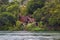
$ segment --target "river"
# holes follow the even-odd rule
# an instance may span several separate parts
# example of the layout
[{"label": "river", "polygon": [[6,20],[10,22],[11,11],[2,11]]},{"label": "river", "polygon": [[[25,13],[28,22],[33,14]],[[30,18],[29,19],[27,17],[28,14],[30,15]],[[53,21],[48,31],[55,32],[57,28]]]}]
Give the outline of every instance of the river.
[{"label": "river", "polygon": [[60,33],[56,33],[52,32],[54,33],[46,32],[33,32],[21,31],[0,31],[0,40],[59,40],[60,38]]}]

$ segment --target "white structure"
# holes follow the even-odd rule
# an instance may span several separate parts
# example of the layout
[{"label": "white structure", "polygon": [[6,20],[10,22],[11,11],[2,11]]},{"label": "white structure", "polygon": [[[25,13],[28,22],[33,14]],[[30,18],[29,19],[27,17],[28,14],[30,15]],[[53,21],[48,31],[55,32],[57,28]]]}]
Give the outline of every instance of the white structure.
[{"label": "white structure", "polygon": [[9,0],[9,2],[12,2],[14,0]]}]

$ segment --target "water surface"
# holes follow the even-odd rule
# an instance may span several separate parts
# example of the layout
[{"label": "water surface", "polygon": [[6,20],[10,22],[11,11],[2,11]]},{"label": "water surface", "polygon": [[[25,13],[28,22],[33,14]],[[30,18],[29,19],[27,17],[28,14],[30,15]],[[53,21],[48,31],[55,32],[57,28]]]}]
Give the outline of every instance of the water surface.
[{"label": "water surface", "polygon": [[0,40],[56,40],[60,39],[60,33],[55,33],[43,32],[33,32],[21,31],[0,31]]}]

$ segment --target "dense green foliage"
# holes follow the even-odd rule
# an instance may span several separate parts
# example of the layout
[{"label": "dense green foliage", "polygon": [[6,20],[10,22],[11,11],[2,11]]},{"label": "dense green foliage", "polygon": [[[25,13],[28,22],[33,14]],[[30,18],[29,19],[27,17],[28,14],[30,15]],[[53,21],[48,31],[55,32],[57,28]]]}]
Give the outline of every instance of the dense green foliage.
[{"label": "dense green foliage", "polygon": [[[13,2],[7,2],[5,1],[1,2],[0,0],[0,30],[12,30],[10,31],[15,30],[21,30],[34,31],[38,31],[51,30],[60,30],[60,0],[29,0],[26,5],[22,5],[25,0],[21,0],[21,1],[14,0]],[[36,19],[36,22],[38,22],[38,26],[37,26],[32,23],[28,24],[24,27],[18,19],[18,14],[20,13],[25,16],[29,14],[31,14],[32,17]],[[20,1],[22,3],[20,6]]]},{"label": "dense green foliage", "polygon": [[40,0],[30,0],[27,5],[28,13],[32,13],[31,14],[38,8],[42,8],[44,6],[44,2],[46,1]]},{"label": "dense green foliage", "polygon": [[[16,21],[17,21],[17,16],[19,12],[21,10],[19,9],[19,3],[16,1],[10,3],[8,2],[8,4],[4,3],[5,1],[0,5],[0,26],[1,27],[0,30],[16,30],[14,29],[16,25]],[[4,4],[3,4],[4,3]],[[2,4],[3,4],[3,5]]]}]

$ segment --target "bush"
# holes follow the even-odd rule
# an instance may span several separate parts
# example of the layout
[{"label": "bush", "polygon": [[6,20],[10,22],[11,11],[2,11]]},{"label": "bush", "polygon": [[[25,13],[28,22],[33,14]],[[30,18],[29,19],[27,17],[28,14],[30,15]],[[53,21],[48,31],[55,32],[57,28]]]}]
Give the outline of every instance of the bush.
[{"label": "bush", "polygon": [[38,26],[34,26],[36,25],[33,23],[31,23],[27,25],[26,28],[27,31],[42,31],[43,29]]}]

